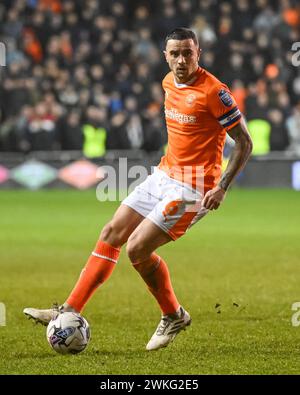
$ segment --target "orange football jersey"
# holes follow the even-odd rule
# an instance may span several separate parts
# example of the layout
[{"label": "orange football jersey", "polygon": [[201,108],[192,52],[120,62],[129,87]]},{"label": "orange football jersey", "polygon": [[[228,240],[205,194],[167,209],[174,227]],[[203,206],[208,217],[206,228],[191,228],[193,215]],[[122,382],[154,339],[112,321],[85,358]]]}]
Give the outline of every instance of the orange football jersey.
[{"label": "orange football jersey", "polygon": [[[165,171],[171,177],[189,184],[195,188],[207,191],[216,185],[221,175],[223,149],[226,137],[226,132],[238,124],[241,118],[241,114],[228,87],[207,71],[199,67],[196,74],[190,82],[183,84],[178,84],[175,80],[172,72],[168,73],[164,79],[162,85],[165,92],[165,113],[168,136],[168,148],[159,165],[160,169]],[[200,186],[197,177],[201,172],[204,177]],[[199,167],[202,171],[198,172]]]}]

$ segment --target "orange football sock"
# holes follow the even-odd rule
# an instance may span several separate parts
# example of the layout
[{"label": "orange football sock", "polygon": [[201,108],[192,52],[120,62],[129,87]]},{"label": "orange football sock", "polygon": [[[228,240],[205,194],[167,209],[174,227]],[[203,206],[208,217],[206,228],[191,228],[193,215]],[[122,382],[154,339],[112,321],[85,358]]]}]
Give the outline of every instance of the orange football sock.
[{"label": "orange football sock", "polygon": [[80,313],[88,300],[100,285],[109,278],[115,267],[121,250],[112,246],[100,240],[99,240],[86,265],[83,269],[77,282],[66,302],[72,307]]},{"label": "orange football sock", "polygon": [[[179,309],[180,305],[177,299],[173,289],[168,268],[166,262],[160,257],[156,253],[152,253],[150,259],[153,264],[153,271],[146,276],[141,275],[143,279],[147,285],[149,290],[155,298],[160,306],[161,310],[164,315],[169,314],[173,314]],[[141,263],[133,266],[136,267],[139,265],[144,265]]]}]

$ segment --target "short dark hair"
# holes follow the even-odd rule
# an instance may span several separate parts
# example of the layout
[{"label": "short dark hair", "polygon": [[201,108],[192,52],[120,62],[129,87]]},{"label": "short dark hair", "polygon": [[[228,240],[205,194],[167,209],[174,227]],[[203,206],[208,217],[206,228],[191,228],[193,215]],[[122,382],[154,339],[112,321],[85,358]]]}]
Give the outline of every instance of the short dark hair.
[{"label": "short dark hair", "polygon": [[197,37],[195,33],[191,30],[187,28],[181,27],[182,28],[177,28],[173,30],[170,34],[168,34],[165,40],[165,44],[167,44],[168,41],[172,39],[177,40],[179,40],[192,39],[195,44],[195,45],[199,46],[198,38]]}]

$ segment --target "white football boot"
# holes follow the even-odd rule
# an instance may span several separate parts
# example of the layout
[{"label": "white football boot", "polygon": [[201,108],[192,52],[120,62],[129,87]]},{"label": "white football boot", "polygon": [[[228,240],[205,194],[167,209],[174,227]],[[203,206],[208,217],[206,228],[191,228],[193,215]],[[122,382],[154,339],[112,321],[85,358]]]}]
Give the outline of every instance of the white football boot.
[{"label": "white football boot", "polygon": [[173,341],[176,336],[181,330],[185,330],[191,323],[191,318],[188,312],[186,312],[181,306],[178,313],[170,315],[164,315],[161,320],[155,332],[148,343],[146,347],[148,351],[156,350],[160,348],[167,347],[169,343]]},{"label": "white football boot", "polygon": [[50,321],[57,318],[58,315],[63,311],[61,306],[60,308],[57,304],[54,304],[52,308],[50,309],[46,309],[26,308],[22,311],[28,318],[29,319],[33,319],[36,323],[40,323],[43,325],[47,326]]}]

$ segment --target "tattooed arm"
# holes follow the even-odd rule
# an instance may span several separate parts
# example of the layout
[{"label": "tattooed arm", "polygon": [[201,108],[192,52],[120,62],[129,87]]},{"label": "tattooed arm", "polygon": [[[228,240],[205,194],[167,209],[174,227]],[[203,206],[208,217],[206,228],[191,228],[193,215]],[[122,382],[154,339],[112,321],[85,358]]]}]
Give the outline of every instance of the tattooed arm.
[{"label": "tattooed arm", "polygon": [[235,142],[235,145],[232,152],[226,169],[220,180],[219,184],[214,188],[206,193],[201,205],[210,210],[217,209],[222,201],[224,200],[228,187],[229,187],[234,179],[241,170],[245,165],[251,153],[252,149],[252,143],[250,135],[249,135],[245,121],[242,119],[240,123],[229,131],[227,132],[230,136]]}]

